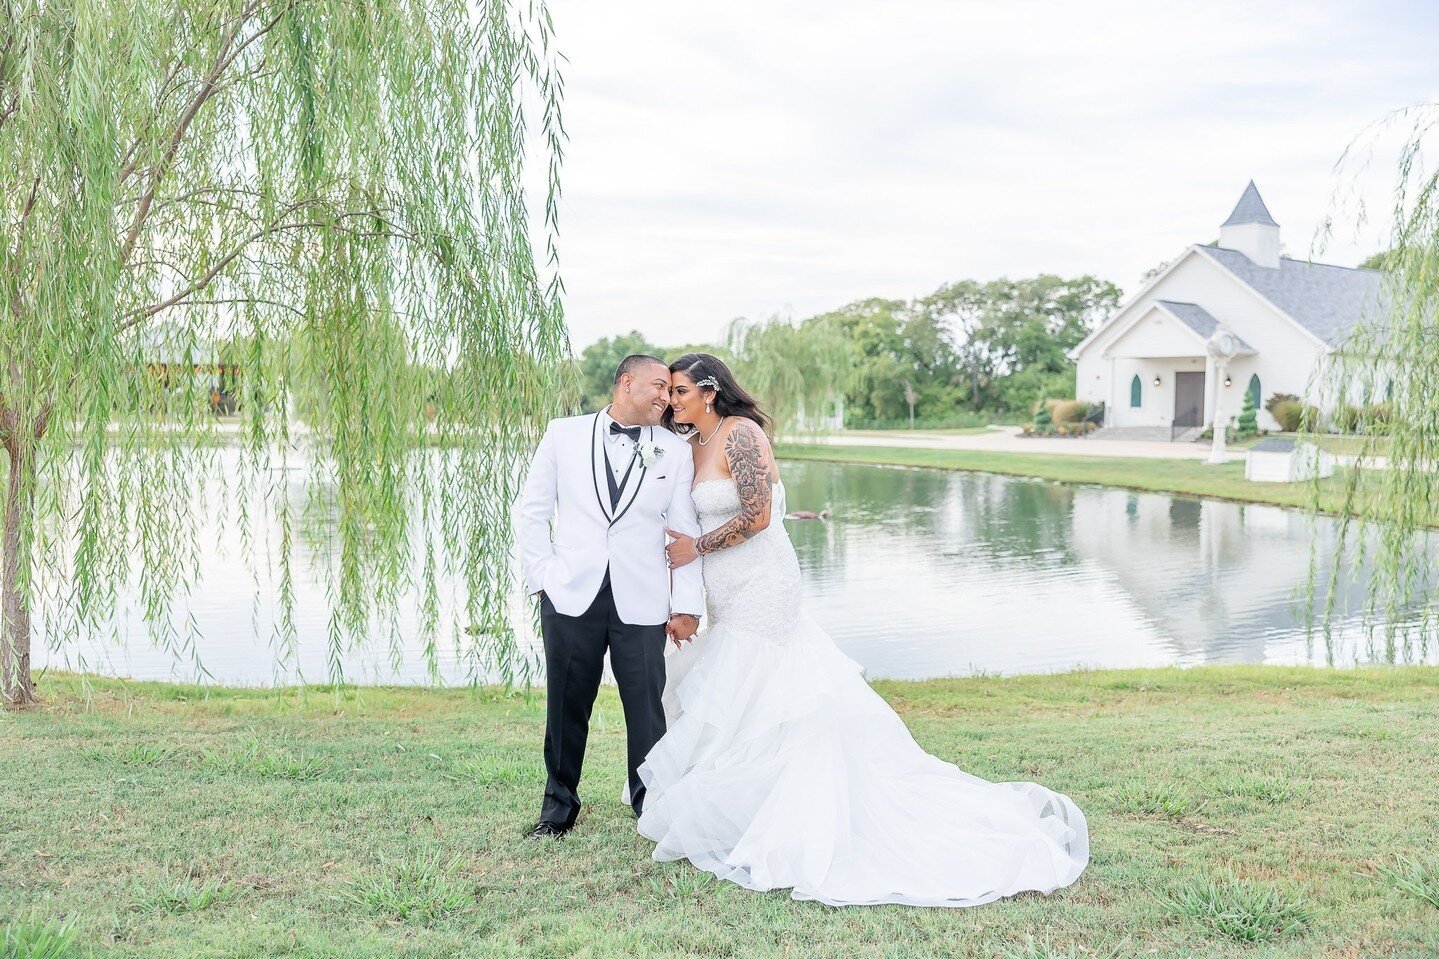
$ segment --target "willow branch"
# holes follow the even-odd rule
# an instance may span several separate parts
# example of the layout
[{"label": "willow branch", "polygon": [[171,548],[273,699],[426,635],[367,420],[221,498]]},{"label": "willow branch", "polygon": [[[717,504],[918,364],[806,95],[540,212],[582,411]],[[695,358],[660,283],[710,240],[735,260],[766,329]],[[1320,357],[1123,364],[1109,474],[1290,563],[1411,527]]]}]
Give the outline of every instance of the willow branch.
[{"label": "willow branch", "polygon": [[123,185],[135,171],[138,164],[140,148],[145,139],[145,135],[171,94],[171,85],[179,75],[183,64],[177,61],[171,69],[157,94],[155,104],[141,131],[127,150],[124,158],[124,164],[118,178],[119,185]]},{"label": "willow branch", "polygon": [[188,300],[171,305],[175,308],[210,306],[233,304],[256,304],[276,307],[292,313],[297,317],[302,319],[306,316],[303,311],[288,303],[270,298],[245,296],[239,297],[197,300]]},{"label": "willow branch", "polygon": [[168,197],[154,205],[152,214],[157,213],[167,208],[189,201],[193,201],[198,205],[207,205],[219,208],[221,204],[215,201],[197,199],[210,195],[228,195],[243,196],[257,199],[262,196],[260,192],[251,188],[235,186],[213,186],[190,190],[180,194]]},{"label": "willow branch", "polygon": [[18,276],[21,268],[21,261],[20,256],[27,222],[37,200],[41,177],[37,174],[33,181],[29,195],[22,209],[16,231],[16,239],[12,272]]},{"label": "willow branch", "polygon": [[[296,230],[336,228],[341,220],[360,217],[373,218],[374,214],[370,209],[339,214],[332,220],[312,220],[279,223],[253,231],[185,288],[157,303],[125,313],[116,330],[117,334],[170,307],[180,304],[210,286],[233,261],[242,256],[251,245],[267,237]],[[387,230],[343,230],[355,236],[368,237],[385,237],[409,240],[418,239],[415,235],[394,228]],[[308,206],[313,206],[314,202],[302,202],[291,206],[285,213],[289,214]]]},{"label": "willow branch", "polygon": [[240,256],[248,245],[265,237],[290,230],[324,225],[317,223],[302,223],[298,224],[283,224],[253,232],[237,246],[217,261],[203,274],[184,289],[157,303],[125,314],[116,330],[117,335],[140,322],[170,307],[181,303],[189,297],[207,288],[231,262]]},{"label": "willow branch", "polygon": [[[6,37],[4,45],[0,49],[0,92],[3,92],[9,78],[11,62],[10,56],[12,48],[16,42],[14,33]],[[0,115],[0,127],[18,110],[20,102],[20,92],[18,88]]]},{"label": "willow branch", "polygon": [[[154,202],[156,192],[193,121],[207,102],[239,81],[221,85],[219,81],[246,49],[273,30],[296,5],[297,0],[284,5],[278,13],[239,43],[234,42],[243,27],[260,9],[260,2],[251,3],[227,29],[215,64],[177,123],[165,152],[153,169],[144,194],[140,198],[134,219],[122,247],[121,262],[126,262],[136,243],[143,225]],[[127,165],[121,176],[122,184],[133,172],[138,153]]]},{"label": "willow branch", "polygon": [[[120,260],[123,264],[129,259],[153,202],[158,188],[196,116],[213,94],[220,77],[232,61],[229,54],[241,26],[237,25],[224,33],[216,63],[185,110],[168,139],[168,146],[151,172],[145,191],[140,198],[130,229],[122,245]],[[249,7],[242,21],[252,15],[256,7]]]},{"label": "willow branch", "polygon": [[[223,65],[221,72],[228,68],[249,46],[273,30],[279,23],[297,4],[299,0],[292,0],[283,6],[278,14],[239,44]],[[256,3],[241,17],[241,22],[246,21],[258,11],[260,4]]]}]

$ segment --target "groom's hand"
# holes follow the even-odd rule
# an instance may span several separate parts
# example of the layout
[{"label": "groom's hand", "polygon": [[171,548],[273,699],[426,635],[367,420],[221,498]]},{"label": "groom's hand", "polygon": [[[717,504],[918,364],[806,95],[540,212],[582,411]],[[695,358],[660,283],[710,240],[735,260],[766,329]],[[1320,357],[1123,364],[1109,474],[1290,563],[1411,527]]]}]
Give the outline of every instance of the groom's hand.
[{"label": "groom's hand", "polygon": [[698,558],[694,537],[685,534],[666,527],[665,531],[667,535],[674,537],[674,541],[668,544],[666,548],[667,559],[669,567],[673,569],[683,567]]},{"label": "groom's hand", "polygon": [[666,627],[666,633],[678,649],[684,642],[692,640],[698,628],[698,619],[692,615],[676,613],[671,616]]}]

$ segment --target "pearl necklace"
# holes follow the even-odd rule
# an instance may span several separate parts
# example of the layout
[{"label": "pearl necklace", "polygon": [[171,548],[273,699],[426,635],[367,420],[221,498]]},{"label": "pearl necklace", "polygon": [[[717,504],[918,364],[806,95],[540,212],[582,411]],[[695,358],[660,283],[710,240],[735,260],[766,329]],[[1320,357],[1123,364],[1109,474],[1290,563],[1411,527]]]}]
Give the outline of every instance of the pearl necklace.
[{"label": "pearl necklace", "polygon": [[719,422],[708,438],[704,437],[702,434],[697,437],[699,445],[704,446],[709,442],[715,438],[728,416],[722,416]]}]

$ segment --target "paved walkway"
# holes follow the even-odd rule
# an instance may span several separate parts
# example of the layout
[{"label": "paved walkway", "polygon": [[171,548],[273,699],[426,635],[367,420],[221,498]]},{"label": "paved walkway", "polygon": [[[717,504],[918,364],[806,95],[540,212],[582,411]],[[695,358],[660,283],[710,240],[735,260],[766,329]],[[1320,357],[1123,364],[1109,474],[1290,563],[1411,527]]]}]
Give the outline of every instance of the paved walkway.
[{"label": "paved walkway", "polygon": [[[1019,427],[997,426],[984,433],[952,435],[923,431],[879,431],[859,430],[813,436],[785,437],[787,441],[820,445],[923,448],[1001,453],[1020,453],[1071,456],[1192,460],[1207,460],[1211,447],[1211,441],[1175,442],[1084,438],[1023,437]],[[1372,456],[1362,461],[1356,455],[1336,454],[1333,459],[1337,466],[1356,466],[1366,469],[1383,469],[1387,467],[1387,458]],[[1246,452],[1243,448],[1230,447],[1227,456],[1228,462],[1243,461]]]},{"label": "paved walkway", "polygon": [[[1006,453],[1169,459],[1207,459],[1210,452],[1210,441],[1172,443],[1159,441],[1114,440],[1083,438],[1022,437],[1019,427],[1004,426],[992,428],[984,434],[950,435],[921,431],[847,431],[810,437],[787,437],[790,441],[823,445],[899,447]],[[1236,458],[1242,455],[1238,450],[1229,454]]]}]

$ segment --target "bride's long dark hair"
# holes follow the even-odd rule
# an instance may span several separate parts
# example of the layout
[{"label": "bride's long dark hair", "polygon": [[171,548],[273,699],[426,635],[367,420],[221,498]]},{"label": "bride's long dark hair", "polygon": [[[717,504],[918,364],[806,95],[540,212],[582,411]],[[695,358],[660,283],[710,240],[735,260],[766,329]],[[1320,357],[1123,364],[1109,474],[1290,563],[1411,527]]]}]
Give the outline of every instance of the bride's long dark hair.
[{"label": "bride's long dark hair", "polygon": [[[669,365],[670,373],[683,373],[697,384],[704,379],[713,379],[715,394],[712,401],[714,410],[722,416],[735,416],[749,419],[757,424],[767,433],[771,432],[772,420],[760,407],[755,399],[741,387],[726,364],[717,357],[706,353],[687,353]],[[672,409],[666,409],[662,419],[662,425],[673,432],[685,434],[695,430],[692,425],[675,423]]]}]

